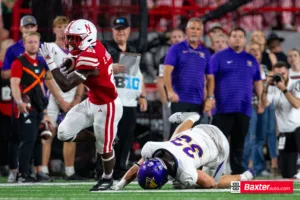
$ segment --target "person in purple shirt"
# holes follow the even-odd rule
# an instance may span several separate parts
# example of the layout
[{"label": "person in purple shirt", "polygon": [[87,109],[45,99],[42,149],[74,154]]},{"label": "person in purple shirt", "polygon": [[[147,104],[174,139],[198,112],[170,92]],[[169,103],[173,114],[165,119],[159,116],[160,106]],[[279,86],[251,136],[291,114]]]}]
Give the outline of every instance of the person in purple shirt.
[{"label": "person in purple shirt", "polygon": [[[18,57],[25,52],[25,51],[22,39],[21,39],[18,41],[8,49],[5,55],[3,66],[2,78],[5,79],[9,79],[10,77],[10,71],[12,62]],[[36,19],[32,16],[31,15],[27,15],[23,17],[22,16],[20,23],[20,30],[22,34],[23,35],[29,32],[36,32],[38,27],[37,28],[37,23]]]},{"label": "person in purple shirt", "polygon": [[[170,47],[166,56],[164,64],[164,83],[166,87],[168,99],[171,103],[171,113],[180,112],[197,112],[202,114],[204,112],[210,112],[214,106],[214,98],[213,94],[214,90],[214,83],[213,68],[209,65],[210,55],[209,50],[200,44],[200,39],[203,33],[203,26],[202,21],[198,18],[191,18],[188,22],[186,28],[186,40],[185,40]],[[205,77],[207,82],[207,97],[204,97]],[[170,133],[173,133],[177,126],[172,124],[171,127]]]},{"label": "person in purple shirt", "polygon": [[229,47],[213,55],[209,64],[214,68],[215,82],[215,92],[216,108],[212,123],[219,128],[224,133],[226,137],[231,136],[230,143],[230,163],[232,174],[239,174],[245,171],[242,162],[245,137],[248,129],[252,108],[251,100],[252,98],[253,83],[258,99],[258,113],[263,113],[262,95],[263,85],[261,79],[259,64],[253,56],[245,51],[244,49],[246,41],[246,31],[238,26],[237,28],[232,29],[229,35]]}]

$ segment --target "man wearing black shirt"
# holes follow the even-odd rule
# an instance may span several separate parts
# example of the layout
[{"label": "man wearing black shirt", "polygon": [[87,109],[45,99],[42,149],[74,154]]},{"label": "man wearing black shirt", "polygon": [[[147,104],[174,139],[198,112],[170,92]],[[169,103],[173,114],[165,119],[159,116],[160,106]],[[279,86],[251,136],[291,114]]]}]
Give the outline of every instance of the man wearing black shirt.
[{"label": "man wearing black shirt", "polygon": [[[139,38],[137,41],[127,41],[130,34],[130,27],[126,18],[122,17],[119,17],[114,20],[112,30],[113,36],[113,40],[109,41],[102,41],[107,50],[111,55],[114,63],[113,67],[115,82],[118,92],[118,93],[123,105],[123,115],[119,123],[117,135],[119,139],[119,141],[114,148],[116,158],[116,162],[114,172],[114,179],[118,179],[123,176],[127,169],[126,164],[129,152],[130,152],[132,142],[136,123],[136,114],[137,102],[139,102],[140,107],[140,111],[145,112],[147,109],[146,93],[144,83],[143,76],[140,70],[139,66],[125,66],[119,63],[120,54],[123,53],[143,53],[145,50],[147,39],[147,24],[141,23]],[[135,71],[135,73],[131,73],[128,71]]]}]

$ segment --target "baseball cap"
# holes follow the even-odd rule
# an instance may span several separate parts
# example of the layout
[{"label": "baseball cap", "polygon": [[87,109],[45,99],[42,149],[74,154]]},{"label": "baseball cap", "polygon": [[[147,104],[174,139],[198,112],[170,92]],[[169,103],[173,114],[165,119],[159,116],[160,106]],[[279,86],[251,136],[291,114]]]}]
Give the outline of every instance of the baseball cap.
[{"label": "baseball cap", "polygon": [[22,17],[20,22],[20,26],[25,26],[30,24],[33,25],[37,25],[37,22],[34,16],[30,15],[26,15]]},{"label": "baseball cap", "polygon": [[214,30],[215,29],[219,29],[223,30],[221,24],[217,22],[212,22],[214,23],[209,24],[208,32],[210,32]]},{"label": "baseball cap", "polygon": [[277,34],[273,32],[271,33],[270,34],[267,39],[267,45],[269,45],[272,41],[276,40],[280,40],[278,41],[283,42],[285,39],[277,35]]},{"label": "baseball cap", "polygon": [[119,18],[114,19],[112,28],[117,29],[121,29],[125,28],[124,29],[129,27],[129,24],[126,18],[122,17],[117,17]]}]

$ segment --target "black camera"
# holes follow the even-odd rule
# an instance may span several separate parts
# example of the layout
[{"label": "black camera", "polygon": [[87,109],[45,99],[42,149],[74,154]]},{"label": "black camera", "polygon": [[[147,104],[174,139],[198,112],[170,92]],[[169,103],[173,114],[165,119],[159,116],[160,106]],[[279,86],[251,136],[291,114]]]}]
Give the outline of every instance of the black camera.
[{"label": "black camera", "polygon": [[274,84],[276,82],[277,83],[281,81],[282,81],[282,75],[280,74],[275,74],[272,76],[272,80],[271,80]]}]

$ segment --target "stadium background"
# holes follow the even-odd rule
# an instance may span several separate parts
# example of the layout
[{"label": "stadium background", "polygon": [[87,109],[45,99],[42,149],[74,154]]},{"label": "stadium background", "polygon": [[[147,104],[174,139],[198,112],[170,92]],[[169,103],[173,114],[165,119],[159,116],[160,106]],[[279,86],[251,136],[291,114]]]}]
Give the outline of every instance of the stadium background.
[{"label": "stadium background", "polygon": [[[205,23],[206,30],[202,40],[205,45],[209,47],[210,43],[206,31],[210,24],[217,21],[221,23],[224,30],[228,32],[232,27],[241,26],[246,29],[248,38],[255,29],[263,30],[267,36],[270,32],[276,32],[281,37],[285,38],[285,42],[281,44],[285,53],[291,48],[300,46],[299,34],[296,29],[300,29],[300,18],[299,14],[300,8],[300,0],[187,0],[78,0],[17,0],[12,10],[12,20],[9,29],[11,37],[16,41],[19,39],[20,35],[19,29],[21,17],[27,14],[31,14],[36,17],[38,24],[38,30],[42,36],[42,41],[49,42],[54,40],[54,36],[52,32],[52,22],[55,17],[59,15],[65,15],[72,19],[84,18],[89,20],[96,24],[98,31],[98,36],[100,40],[107,40],[112,38],[111,33],[111,25],[114,18],[120,16],[126,17],[130,22],[132,29],[130,39],[138,38],[140,22],[144,25],[148,25],[148,48],[142,59],[141,68],[147,84],[147,97],[149,101],[148,111],[145,113],[138,113],[137,127],[136,129],[137,143],[132,146],[138,149],[145,142],[151,140],[162,140],[163,124],[161,106],[156,90],[155,81],[160,58],[165,54],[169,46],[169,31],[176,27],[184,28],[188,19],[192,17],[201,17]],[[148,17],[148,21],[140,21],[141,12]],[[293,29],[285,29],[286,24],[292,25]],[[262,22],[258,25],[257,20]]]}]

